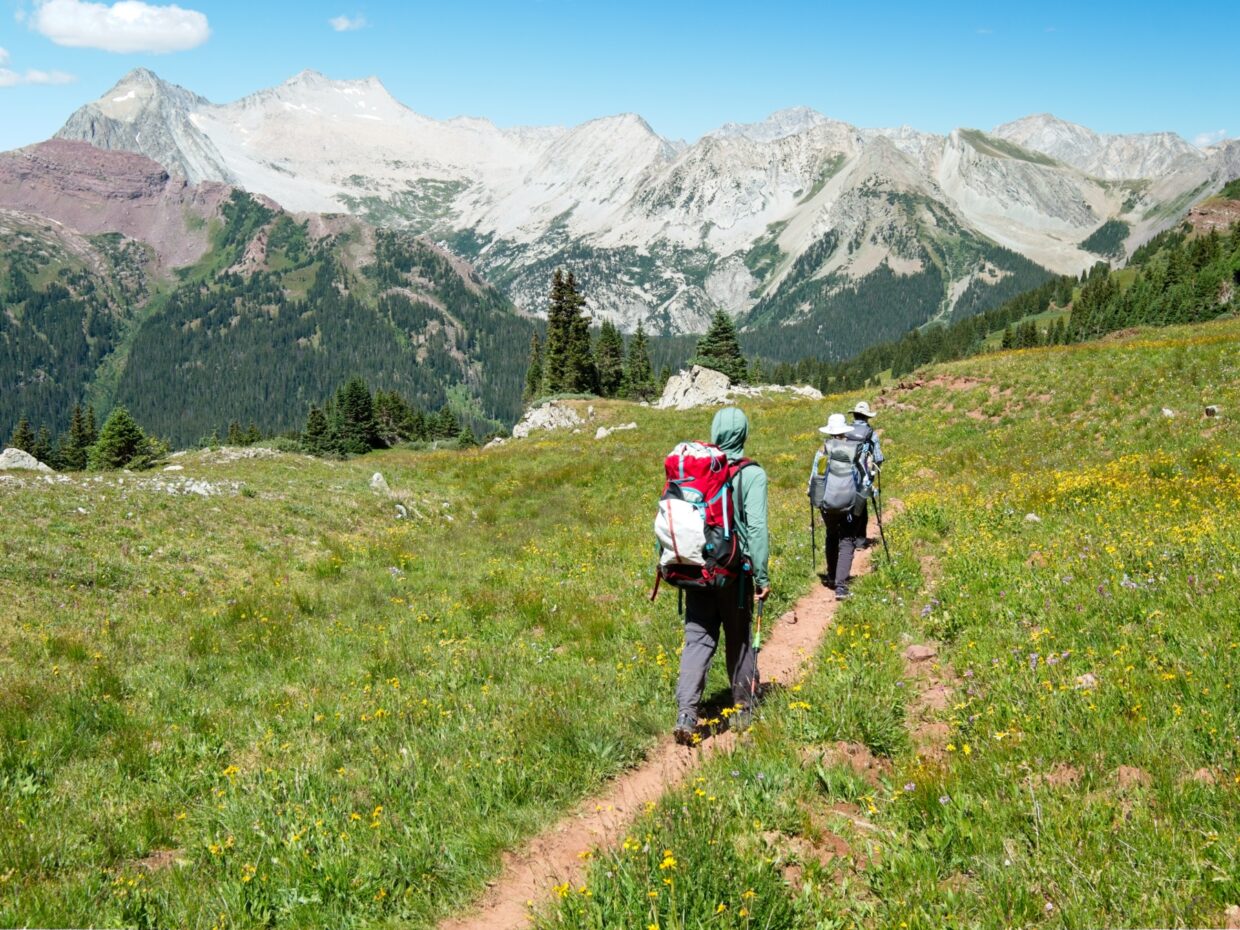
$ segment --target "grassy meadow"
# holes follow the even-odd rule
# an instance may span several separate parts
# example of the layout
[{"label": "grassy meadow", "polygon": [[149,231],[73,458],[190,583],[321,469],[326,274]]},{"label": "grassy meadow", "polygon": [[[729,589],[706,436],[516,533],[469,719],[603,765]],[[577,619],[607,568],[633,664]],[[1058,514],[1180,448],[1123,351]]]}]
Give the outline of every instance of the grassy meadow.
[{"label": "grassy meadow", "polygon": [[[711,412],[668,414],[599,402],[596,419],[578,434],[551,434],[485,451],[422,453],[391,451],[341,463],[294,456],[229,461],[218,451],[179,456],[180,472],[0,481],[0,611],[0,926],[426,926],[467,904],[499,868],[500,854],[635,761],[672,723],[679,629],[674,592],[651,604],[654,506],[662,487],[661,458],[680,437],[708,435]],[[754,452],[776,471],[774,570],[786,579],[776,605],[788,604],[809,573],[799,443],[785,430],[796,423],[803,449],[822,412],[805,402],[754,409]],[[221,494],[169,495],[150,484],[204,480]],[[641,427],[595,442],[596,422],[634,419]],[[375,470],[386,476],[392,498],[368,488]]]},{"label": "grassy meadow", "polygon": [[[709,761],[697,778],[644,816],[618,850],[601,853],[581,888],[562,888],[542,928],[719,928],[1224,926],[1228,907],[1240,903],[1240,435],[1240,324],[1233,321],[1192,328],[1137,331],[1101,343],[981,357],[919,373],[920,386],[889,392],[881,420],[890,463],[883,479],[907,507],[889,530],[894,558],[858,584],[806,679],[771,700],[750,744],[734,756]],[[930,644],[938,655],[921,663],[905,662],[909,646]],[[1204,418],[1204,404],[1220,404],[1223,418]]]},{"label": "grassy meadow", "polygon": [[[673,594],[651,604],[652,518],[663,454],[679,439],[708,433],[711,411],[673,413],[596,401],[597,418],[582,429],[465,453],[388,451],[341,463],[290,456],[234,460],[210,451],[177,458],[183,472],[0,482],[0,807],[0,925],[425,927],[469,904],[510,848],[632,763],[671,725],[679,630]],[[586,885],[562,888],[540,919],[544,927],[888,927],[1220,924],[1225,906],[1240,902],[1240,699],[1240,505],[1240,322],[1139,332],[1097,344],[1006,353],[923,371],[920,386],[888,391],[879,418],[889,462],[883,484],[907,509],[888,528],[894,558],[858,584],[805,681],[771,697],[751,739],[645,815],[619,849],[596,852]],[[775,617],[812,583],[804,479],[825,415],[859,395],[816,403],[782,400],[752,402],[750,453],[771,473]],[[173,496],[144,484],[156,478],[208,480],[221,494]],[[864,746],[876,761],[860,773],[829,748],[836,739]],[[908,645],[934,642],[939,655],[914,675],[901,658]],[[926,713],[917,695],[936,683],[952,697]],[[640,426],[595,442],[594,426],[631,420]],[[369,490],[375,470],[385,475],[392,497]],[[1204,420],[1202,404],[1221,404],[1223,418]]]}]

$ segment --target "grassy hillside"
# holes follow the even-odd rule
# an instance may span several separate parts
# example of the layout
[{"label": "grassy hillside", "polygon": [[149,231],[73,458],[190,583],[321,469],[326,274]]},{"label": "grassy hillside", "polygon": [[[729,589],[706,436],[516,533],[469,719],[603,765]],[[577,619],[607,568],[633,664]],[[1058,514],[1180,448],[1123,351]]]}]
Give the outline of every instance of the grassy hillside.
[{"label": "grassy hillside", "polygon": [[[858,584],[808,679],[772,700],[749,748],[709,763],[698,779],[637,822],[624,848],[600,857],[583,889],[567,889],[543,927],[672,927],[1222,926],[1224,910],[1240,898],[1240,695],[1240,595],[1240,433],[1230,417],[1240,402],[1240,323],[1139,332],[1098,344],[1000,354],[928,370],[920,386],[890,395],[882,419],[890,464],[883,478],[907,506],[890,531],[895,560]],[[851,740],[876,757],[875,768],[859,770],[832,743]],[[918,665],[902,659],[909,645],[935,645],[938,656]],[[1205,418],[1204,403],[1220,403],[1228,419]]]},{"label": "grassy hillside", "polygon": [[[463,454],[385,452],[342,463],[198,452],[178,459],[182,472],[0,482],[0,605],[0,916],[0,925],[427,926],[475,897],[509,848],[636,759],[670,723],[679,628],[673,597],[650,604],[649,508],[659,492],[659,458],[678,439],[707,432],[710,412],[671,413],[596,401],[599,421],[639,424],[597,443],[590,428]],[[1104,343],[995,355],[930,370],[921,386],[882,398],[887,491],[908,505],[890,531],[896,562],[861,582],[808,680],[770,701],[751,743],[639,822],[626,849],[601,857],[585,894],[569,888],[548,923],[586,927],[1100,924],[1211,924],[1239,894],[1237,708],[1240,439],[1230,417],[1240,410],[1238,322],[1136,333]],[[855,400],[754,402],[750,452],[770,470],[776,617],[811,581],[802,477],[826,413]],[[919,760],[909,731],[917,680],[905,678],[899,656],[908,643],[935,640],[954,699],[933,716],[944,728],[938,753]],[[890,767],[871,785],[809,750],[839,738],[865,744]],[[846,839],[851,854],[824,867],[815,858],[828,826]],[[873,830],[836,824],[827,808],[847,802]],[[394,499],[367,488],[374,471],[385,474]],[[1078,773],[1073,784],[1047,783],[1061,765]],[[1222,404],[1223,419],[1201,419],[1205,402]]]},{"label": "grassy hillside", "polygon": [[212,224],[209,250],[193,265],[157,275],[139,244],[113,236],[94,237],[89,253],[77,254],[64,242],[20,228],[0,231],[0,437],[7,438],[22,415],[56,435],[67,428],[73,404],[90,400],[103,416],[116,403],[126,404],[146,430],[185,447],[233,422],[254,423],[267,435],[301,428],[311,403],[322,403],[340,382],[359,374],[374,387],[397,392],[418,407],[433,411],[447,404],[481,433],[519,418],[527,345],[537,326],[463,264],[419,237],[371,229],[343,218],[295,218],[236,191]]}]

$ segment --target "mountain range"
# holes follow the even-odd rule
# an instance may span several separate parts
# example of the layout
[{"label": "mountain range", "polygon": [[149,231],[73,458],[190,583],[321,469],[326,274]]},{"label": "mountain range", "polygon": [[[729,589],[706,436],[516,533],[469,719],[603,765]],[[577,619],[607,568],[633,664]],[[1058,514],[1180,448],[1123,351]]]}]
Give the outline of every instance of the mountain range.
[{"label": "mountain range", "polygon": [[573,266],[596,318],[665,333],[699,332],[718,308],[737,317],[757,348],[777,358],[799,352],[839,356],[934,318],[950,318],[990,307],[1048,273],[1078,273],[1102,258],[1117,262],[1240,172],[1240,140],[1199,149],[1174,134],[1103,135],[1043,113],[987,131],[960,128],[944,136],[910,129],[861,129],[803,108],[780,111],[758,124],[728,124],[691,144],[661,138],[639,115],[621,114],[570,127],[499,127],[482,118],[436,120],[417,114],[393,98],[378,80],[336,81],[310,71],[229,104],[218,105],[139,69],[71,116],[57,136],[143,154],[191,182],[221,182],[270,198],[289,211],[343,212],[427,235],[472,263],[525,313],[541,313],[552,268]]}]

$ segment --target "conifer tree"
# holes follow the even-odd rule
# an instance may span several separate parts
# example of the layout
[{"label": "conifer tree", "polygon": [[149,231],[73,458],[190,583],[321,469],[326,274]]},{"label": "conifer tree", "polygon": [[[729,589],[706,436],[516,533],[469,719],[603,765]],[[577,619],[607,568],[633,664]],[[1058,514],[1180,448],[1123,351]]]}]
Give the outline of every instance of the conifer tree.
[{"label": "conifer tree", "polygon": [[92,470],[112,469],[125,467],[147,451],[147,438],[124,406],[117,406],[111,413],[100,432],[99,438],[90,451],[89,466]]},{"label": "conifer tree", "polygon": [[227,434],[227,443],[232,446],[239,446],[243,444],[243,436],[241,427],[238,421],[234,420],[229,423]]},{"label": "conifer tree", "polygon": [[624,377],[625,352],[623,339],[617,327],[609,321],[605,321],[602,325],[595,350],[595,366],[598,377],[598,393],[604,397],[614,397],[619,394]]},{"label": "conifer tree", "polygon": [[55,458],[51,434],[47,426],[43,424],[38,432],[32,446],[28,451],[34,458],[43,463],[53,467],[57,465]]},{"label": "conifer tree", "polygon": [[327,418],[322,409],[315,405],[311,405],[301,439],[307,452],[312,455],[321,456],[331,451],[333,443],[329,431]]},{"label": "conifer tree", "polygon": [[738,336],[734,321],[724,310],[716,311],[709,329],[698,341],[695,354],[690,362],[725,374],[733,383],[745,382],[747,374],[747,366],[740,348]]},{"label": "conifer tree", "polygon": [[69,432],[61,444],[60,457],[62,469],[73,471],[80,471],[86,469],[88,449],[91,444],[86,418],[80,404],[75,404],[72,411]]},{"label": "conifer tree", "polygon": [[468,424],[462,424],[457,436],[457,440],[459,448],[471,448],[477,446],[477,440],[473,431]]},{"label": "conifer tree", "polygon": [[30,453],[35,443],[35,435],[27,419],[24,415],[19,421],[9,441],[8,446]]},{"label": "conifer tree", "polygon": [[541,345],[537,331],[531,337],[529,359],[525,380],[523,395],[523,401],[527,404],[536,399],[541,394],[543,379],[543,362]]},{"label": "conifer tree", "polygon": [[261,432],[254,421],[250,421],[249,425],[243,435],[243,443],[248,446],[261,441],[262,437]]},{"label": "conifer tree", "polygon": [[567,310],[568,329],[567,352],[565,362],[565,390],[575,393],[598,393],[598,376],[593,357],[590,334],[590,319],[585,312],[585,302],[576,285],[575,275],[569,271],[565,284],[565,302]]},{"label": "conifer tree", "polygon": [[649,356],[648,343],[643,325],[639,323],[637,329],[629,343],[624,376],[624,396],[637,400],[650,400],[656,393],[654,379],[654,375]]},{"label": "conifer tree", "polygon": [[95,410],[92,403],[86,409],[84,428],[85,432],[85,442],[83,447],[87,448],[94,445],[98,440],[98,430]]},{"label": "conifer tree", "polygon": [[553,275],[548,307],[548,316],[546,342],[543,353],[542,372],[543,391],[549,395],[566,391],[566,370],[571,328],[564,275],[560,269],[556,269]]},{"label": "conifer tree", "polygon": [[345,454],[363,454],[381,445],[374,413],[374,401],[368,386],[360,376],[355,376],[345,383],[337,392],[336,405],[339,425],[338,432],[338,449]]}]

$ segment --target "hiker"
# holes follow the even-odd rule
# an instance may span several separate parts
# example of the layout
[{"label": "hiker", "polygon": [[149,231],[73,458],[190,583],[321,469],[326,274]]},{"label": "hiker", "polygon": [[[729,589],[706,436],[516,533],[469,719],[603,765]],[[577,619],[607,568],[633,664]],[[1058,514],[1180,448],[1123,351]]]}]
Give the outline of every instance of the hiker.
[{"label": "hiker", "polygon": [[[885,460],[878,436],[870,424],[873,414],[867,402],[863,400],[857,403],[852,412],[853,418],[852,429],[846,437],[861,444],[861,463],[869,481],[873,481]],[[863,532],[868,525],[868,501],[871,494],[867,494],[861,505],[859,517]],[[867,537],[862,547],[869,547],[870,541]]]},{"label": "hiker", "polygon": [[826,532],[825,546],[826,570],[820,576],[825,586],[833,589],[838,601],[849,597],[848,583],[855,551],[864,547],[866,535],[865,508],[865,480],[861,470],[862,444],[851,436],[854,427],[849,425],[842,413],[832,413],[820,431],[829,437],[815,455],[811,469],[808,492],[812,502],[822,514]]},{"label": "hiker", "polygon": [[743,572],[720,587],[685,590],[684,640],[676,696],[679,711],[673,736],[679,744],[692,745],[695,739],[699,708],[709,668],[722,632],[733,703],[739,709],[730,719],[730,729],[745,730],[751,722],[758,681],[756,656],[751,639],[751,620],[754,596],[763,602],[771,593],[768,572],[769,545],[767,519],[768,478],[762,467],[743,458],[749,423],[742,410],[730,406],[717,412],[712,423],[711,440],[726,456],[729,463],[743,465],[733,476],[729,522],[734,528],[751,572]]}]

